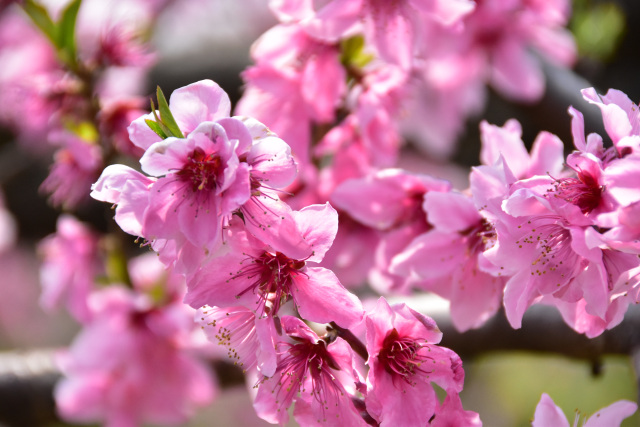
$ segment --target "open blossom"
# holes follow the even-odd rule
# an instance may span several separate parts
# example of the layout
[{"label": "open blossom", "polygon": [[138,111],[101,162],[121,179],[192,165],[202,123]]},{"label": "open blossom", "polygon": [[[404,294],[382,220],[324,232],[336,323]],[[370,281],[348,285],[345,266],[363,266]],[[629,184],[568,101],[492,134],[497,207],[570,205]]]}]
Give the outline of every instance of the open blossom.
[{"label": "open blossom", "polygon": [[192,273],[206,256],[219,248],[222,243],[222,228],[236,210],[241,213],[250,231],[275,246],[274,239],[289,248],[300,243],[287,241],[287,227],[294,227],[289,208],[278,199],[277,190],[289,184],[295,177],[297,170],[288,145],[278,138],[263,125],[253,119],[228,117],[230,106],[228,97],[217,84],[211,81],[201,81],[177,90],[172,94],[169,105],[179,130],[187,137],[170,136],[163,140],[149,128],[145,120],[153,120],[153,114],[141,117],[133,122],[129,129],[132,142],[146,150],[140,161],[142,169],[150,178],[124,166],[116,165],[108,167],[93,187],[92,196],[99,200],[117,203],[116,220],[125,231],[146,238],[167,265],[176,262],[182,273]]},{"label": "open blossom", "polygon": [[410,173],[399,169],[386,169],[361,178],[346,180],[336,188],[331,197],[332,202],[347,213],[358,222],[378,231],[379,236],[373,265],[369,272],[369,281],[379,292],[404,292],[410,283],[406,278],[389,272],[392,258],[403,250],[416,236],[429,230],[431,226],[427,223],[427,216],[422,208],[423,199],[427,193],[448,191],[451,187],[450,182],[423,175]]},{"label": "open blossom", "polygon": [[277,344],[280,356],[275,374],[269,378],[264,377],[259,383],[257,396],[254,402],[254,407],[260,417],[272,423],[285,424],[289,418],[287,410],[295,400],[294,418],[302,425],[330,425],[363,426],[367,425],[352,403],[349,390],[353,391],[356,379],[352,361],[353,353],[348,344],[341,337],[328,344],[299,319],[289,316],[283,316],[282,321],[283,331],[293,339],[293,343],[281,341]]},{"label": "open blossom", "polygon": [[[637,404],[626,400],[620,400],[600,410],[580,423],[580,413],[576,410],[576,415],[573,425],[575,427],[579,425],[583,427],[619,427],[624,419],[634,414],[637,409]],[[546,427],[550,426],[565,427],[571,427],[561,408],[556,405],[547,393],[543,393],[539,402],[536,408],[534,418],[532,422],[532,427]]]},{"label": "open blossom", "polygon": [[419,287],[433,291],[451,301],[451,317],[456,328],[461,331],[480,326],[497,311],[501,304],[504,279],[483,271],[484,264],[488,264],[484,257],[484,251],[492,245],[495,238],[495,232],[489,222],[479,214],[470,197],[454,192],[430,192],[425,195],[423,208],[433,229],[419,235],[401,252],[393,258],[390,269],[393,273],[405,276],[415,275],[421,279]]},{"label": "open blossom", "polygon": [[602,137],[594,132],[585,138],[584,131],[584,116],[572,107],[568,110],[572,116],[572,132],[576,151],[567,157],[567,163],[575,172],[576,177],[569,182],[568,190],[575,194],[576,201],[596,216],[594,220],[601,228],[611,228],[616,226],[617,214],[610,214],[640,201],[640,160],[640,126],[638,116],[638,107],[622,92],[612,89],[605,95],[599,96],[592,87],[581,91],[585,100],[600,107],[606,131],[613,143],[613,147],[605,149]]},{"label": "open blossom", "polygon": [[282,305],[292,299],[298,311],[303,318],[320,323],[334,322],[346,328],[362,320],[363,310],[360,300],[344,288],[331,270],[311,265],[321,261],[325,253],[329,248],[336,234],[338,222],[337,214],[330,204],[309,206],[293,214],[297,227],[296,233],[302,236],[308,250],[300,257],[286,251],[279,251],[254,238],[239,225],[231,225],[227,244],[228,252],[211,260],[189,280],[185,302],[196,308],[204,305],[226,307],[240,304],[255,310],[259,316],[277,317]]},{"label": "open blossom", "polygon": [[179,301],[161,307],[153,305],[145,296],[128,291],[122,288],[113,287],[93,294],[90,303],[93,319],[75,339],[68,352],[61,354],[58,361],[65,378],[56,386],[55,395],[58,410],[63,418],[77,422],[100,422],[113,427],[132,427],[148,422],[161,425],[173,425],[185,422],[195,409],[210,402],[215,394],[210,374],[205,366],[186,351],[187,337],[191,329],[189,315],[185,317],[182,305]]},{"label": "open blossom", "polygon": [[391,306],[381,297],[375,308],[366,315],[366,344],[369,355],[368,364],[370,368],[367,379],[367,393],[365,399],[367,410],[371,416],[383,426],[404,425],[426,425],[438,410],[439,403],[431,382],[438,384],[449,394],[457,394],[462,390],[464,378],[461,359],[453,351],[436,345],[441,339],[442,335],[433,320],[411,309],[404,304]]},{"label": "open blossom", "polygon": [[570,157],[578,176],[574,178],[555,178],[540,175],[518,181],[507,164],[508,160],[501,156],[493,167],[478,167],[472,174],[472,189],[477,202],[492,221],[496,231],[496,244],[485,252],[486,259],[499,268],[500,273],[509,277],[505,287],[504,302],[508,319],[513,327],[520,327],[522,315],[529,306],[538,302],[557,306],[567,323],[574,329],[591,337],[596,336],[620,322],[628,304],[637,301],[637,278],[631,273],[637,265],[636,254],[620,250],[594,227],[598,212],[608,213],[610,203],[607,195],[603,193],[601,165],[593,155]]},{"label": "open blossom", "polygon": [[465,31],[462,35],[451,34],[456,42],[461,44],[467,55],[479,55],[486,63],[486,78],[497,90],[507,97],[518,100],[531,101],[539,99],[544,91],[544,76],[538,59],[529,52],[529,48],[534,48],[545,57],[563,65],[569,65],[574,61],[576,54],[575,43],[570,33],[563,27],[568,21],[570,14],[570,2],[566,0],[551,2],[531,2],[522,0],[506,2],[498,0],[486,0],[477,3],[477,9],[464,19]]}]

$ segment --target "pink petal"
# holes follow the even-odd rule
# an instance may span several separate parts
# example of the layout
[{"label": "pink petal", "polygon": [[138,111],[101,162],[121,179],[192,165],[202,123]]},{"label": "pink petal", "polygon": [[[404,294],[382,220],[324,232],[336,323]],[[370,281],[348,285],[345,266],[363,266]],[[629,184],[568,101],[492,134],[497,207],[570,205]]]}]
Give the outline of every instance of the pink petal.
[{"label": "pink petal", "polygon": [[291,153],[291,149],[288,144],[278,137],[272,136],[268,136],[257,141],[250,149],[247,161],[251,167],[252,177],[267,187],[272,188],[283,188],[292,183],[297,174],[297,165]]},{"label": "pink petal", "polygon": [[304,239],[302,234],[298,229],[290,206],[273,195],[261,194],[263,195],[251,197],[241,208],[247,230],[254,236],[276,251],[281,252],[291,259],[303,260],[310,256],[313,251],[310,246]]},{"label": "pink petal", "polygon": [[545,86],[544,81],[544,76],[536,60],[526,51],[525,47],[510,38],[505,41],[493,51],[493,63],[491,81],[498,91],[510,98],[525,101],[534,101],[539,99],[543,95]]},{"label": "pink petal", "polygon": [[304,24],[306,30],[312,36],[328,42],[335,42],[345,35],[345,32],[351,28],[358,20],[362,11],[362,7],[363,0],[335,0],[327,4],[317,12],[315,17]]},{"label": "pink petal", "polygon": [[632,126],[626,112],[619,106],[615,104],[605,104],[593,87],[581,90],[584,99],[600,108],[603,118],[605,129],[615,144],[622,138],[629,135],[632,130]]},{"label": "pink petal", "polygon": [[146,150],[154,143],[161,141],[161,137],[156,134],[148,125],[145,120],[150,120],[155,122],[155,118],[153,114],[149,113],[134,120],[127,128],[130,140],[133,144],[145,150]]},{"label": "pink petal", "polygon": [[458,22],[475,10],[476,5],[474,1],[466,0],[410,0],[410,4],[417,9],[430,14],[437,20],[446,26],[450,26]]},{"label": "pink petal", "polygon": [[195,142],[192,138],[186,139],[170,137],[150,146],[140,160],[141,167],[144,172],[150,175],[160,177],[172,172],[176,172],[182,169],[187,163],[187,159],[191,154],[195,147]]},{"label": "pink petal", "polygon": [[586,143],[584,129],[584,117],[581,112],[570,106],[568,110],[569,113],[572,117],[571,126],[571,130],[573,138],[574,144],[577,150],[582,151],[586,151]]},{"label": "pink petal", "polygon": [[307,260],[313,262],[321,262],[325,254],[332,244],[337,233],[338,227],[338,215],[334,208],[327,202],[325,205],[314,205],[308,206],[297,212],[292,212],[294,218],[297,226],[305,241],[312,248],[313,254]]},{"label": "pink petal", "polygon": [[529,156],[522,140],[522,129],[518,121],[514,119],[511,119],[502,127],[491,125],[485,121],[481,122],[480,126],[482,146],[480,156],[482,164],[487,165],[493,165],[498,159],[502,155],[509,166],[516,176],[523,177],[527,170],[529,165]]},{"label": "pink petal", "polygon": [[538,134],[533,144],[531,152],[531,161],[528,172],[529,176],[536,175],[546,175],[557,176],[562,170],[564,158],[564,144],[556,135],[543,131]]},{"label": "pink petal", "polygon": [[243,153],[248,150],[252,143],[252,137],[249,131],[243,122],[237,118],[228,117],[217,120],[216,123],[221,126],[224,130],[228,139],[231,140],[237,140],[236,151],[238,153]]},{"label": "pink petal", "polygon": [[313,267],[305,269],[304,274],[299,274],[293,277],[293,285],[291,291],[300,315],[304,318],[319,323],[328,323],[334,320],[340,327],[349,328],[362,320],[364,312],[361,301],[355,295],[347,291],[340,283],[332,271],[321,267]]},{"label": "pink petal", "polygon": [[563,412],[546,393],[543,393],[535,411],[534,419],[532,422],[532,427],[547,427],[551,426],[558,427],[569,427],[569,423]]},{"label": "pink petal", "polygon": [[422,279],[434,279],[449,275],[459,266],[465,255],[465,247],[457,234],[446,233],[438,230],[432,230],[417,237],[401,252],[393,258],[389,270],[394,274],[402,275],[406,277],[415,274]]},{"label": "pink petal", "polygon": [[636,412],[637,408],[637,404],[626,400],[620,400],[600,410],[590,417],[584,425],[584,427],[609,427],[620,426],[623,420]]},{"label": "pink petal", "polygon": [[411,67],[413,52],[414,36],[414,32],[408,8],[401,3],[397,2],[378,2],[375,7],[370,8],[373,36],[375,46],[383,59],[395,64],[399,65],[402,69],[407,70]]},{"label": "pink petal", "polygon": [[441,193],[439,192],[430,192],[425,195],[423,208],[427,214],[428,221],[437,229],[444,232],[461,232],[479,223],[482,218],[478,212],[470,198],[460,193],[454,192]]},{"label": "pink petal", "polygon": [[[346,91],[346,72],[340,61],[338,50],[322,46],[316,48],[317,53],[310,58],[307,62],[302,73],[301,88],[301,92],[302,96],[309,106],[311,106],[313,111],[312,118],[319,122],[329,122],[334,120],[336,108],[337,108]],[[322,75],[322,79],[317,77]]]},{"label": "pink petal", "polygon": [[171,111],[178,125],[183,132],[191,132],[201,123],[207,121],[215,121],[222,118],[229,117],[231,106],[229,98],[225,91],[216,83],[210,80],[203,80],[175,90],[172,94],[169,101]]},{"label": "pink petal", "polygon": [[245,274],[241,274],[241,270],[249,265],[252,259],[240,252],[234,252],[214,258],[193,276],[188,282],[188,288],[183,302],[194,308],[199,308],[206,305],[213,307],[231,307],[240,304],[252,304],[256,298],[251,290],[238,297],[242,292],[253,286],[255,280]]}]

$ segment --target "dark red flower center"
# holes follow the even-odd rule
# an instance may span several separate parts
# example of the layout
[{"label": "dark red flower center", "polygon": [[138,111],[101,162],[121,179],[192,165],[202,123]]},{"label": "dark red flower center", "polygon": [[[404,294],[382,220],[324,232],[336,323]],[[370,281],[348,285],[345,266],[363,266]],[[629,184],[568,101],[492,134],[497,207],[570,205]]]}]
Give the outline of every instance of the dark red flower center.
[{"label": "dark red flower center", "polygon": [[265,251],[259,257],[250,257],[247,260],[248,265],[240,270],[233,278],[241,277],[241,276],[253,279],[251,285],[242,291],[238,296],[250,291],[260,296],[261,306],[273,316],[277,315],[280,306],[287,300],[290,295],[290,290],[294,277],[299,274],[306,274],[301,271],[306,265],[305,260],[294,260],[277,251],[275,255]]},{"label": "dark red flower center", "polygon": [[[275,377],[279,379],[273,391],[276,395],[276,402],[283,406],[288,406],[299,393],[310,393],[322,406],[324,412],[344,398],[344,393],[332,371],[341,369],[329,352],[326,343],[321,340],[315,343],[310,342],[305,340],[297,344],[281,343],[288,347],[288,351],[284,353],[278,365]],[[308,379],[310,382],[310,390],[306,389]]]},{"label": "dark red flower center", "polygon": [[581,171],[577,173],[577,177],[557,179],[553,190],[551,190],[553,195],[579,207],[585,215],[591,212],[598,207],[601,202],[604,187],[599,185],[597,179],[588,173]]},{"label": "dark red flower center", "polygon": [[497,237],[495,229],[486,219],[482,218],[478,223],[459,233],[464,236],[467,244],[468,255],[470,256],[478,254],[485,251],[485,249],[491,246],[495,243]]},{"label": "dark red flower center", "polygon": [[223,163],[219,156],[215,153],[206,154],[202,148],[197,147],[188,158],[187,162],[181,170],[176,173],[180,180],[191,185],[192,190],[195,192],[202,190],[212,191],[216,189],[217,185],[217,179],[222,175],[224,167]]},{"label": "dark red flower center", "polygon": [[426,371],[423,365],[424,363],[435,360],[422,351],[424,344],[413,338],[409,337],[402,337],[395,328],[392,331],[388,332],[383,342],[382,348],[378,354],[378,360],[384,368],[395,380],[400,379],[411,385],[415,385],[416,383],[413,378],[417,373],[428,374],[432,371]]}]

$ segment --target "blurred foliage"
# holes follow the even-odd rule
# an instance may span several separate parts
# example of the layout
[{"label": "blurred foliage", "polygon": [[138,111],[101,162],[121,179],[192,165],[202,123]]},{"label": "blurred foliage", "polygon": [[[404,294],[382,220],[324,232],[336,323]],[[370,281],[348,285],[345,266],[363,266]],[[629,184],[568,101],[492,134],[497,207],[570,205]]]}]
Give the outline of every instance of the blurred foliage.
[{"label": "blurred foliage", "polygon": [[603,62],[607,62],[613,58],[626,30],[626,21],[624,13],[618,5],[612,2],[605,2],[590,0],[573,0],[573,14],[570,24],[570,29],[575,36],[580,56]]},{"label": "blurred foliage", "polygon": [[[497,427],[530,426],[538,403],[543,392],[549,394],[556,404],[562,408],[570,423],[574,420],[576,410],[580,411],[581,417],[588,416],[618,400],[624,399],[636,401],[636,387],[635,376],[629,358],[620,356],[610,356],[603,359],[601,373],[593,376],[591,363],[557,356],[513,352],[489,354],[465,365],[466,376],[465,387],[461,396],[465,409],[479,412],[485,426]],[[640,426],[640,414],[636,413],[622,423],[622,427]]]}]

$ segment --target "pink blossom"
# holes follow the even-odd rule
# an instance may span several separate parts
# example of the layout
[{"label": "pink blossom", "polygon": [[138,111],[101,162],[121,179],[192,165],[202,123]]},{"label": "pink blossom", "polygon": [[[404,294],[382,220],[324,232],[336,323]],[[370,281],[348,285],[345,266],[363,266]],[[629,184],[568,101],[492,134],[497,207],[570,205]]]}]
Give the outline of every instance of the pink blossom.
[{"label": "pink blossom", "polygon": [[540,132],[533,143],[531,153],[527,152],[522,137],[522,129],[520,123],[514,119],[509,119],[502,128],[483,121],[480,125],[481,139],[482,144],[480,158],[482,164],[492,166],[502,156],[512,173],[519,179],[527,178],[537,175],[545,175],[558,176],[562,170],[564,160],[563,153],[564,145],[558,137],[547,132]]},{"label": "pink blossom", "polygon": [[[585,420],[580,424],[584,427],[619,427],[624,419],[632,415],[637,409],[637,404],[626,400],[620,400],[600,410]],[[548,426],[569,427],[570,425],[561,408],[557,406],[547,394],[543,393],[537,406],[532,424],[532,427],[546,427]],[[577,427],[580,420],[580,412],[576,411],[573,427]]]},{"label": "pink blossom", "polygon": [[144,152],[141,148],[133,144],[130,139],[127,129],[132,121],[144,114],[142,108],[145,104],[141,97],[123,98],[118,97],[112,101],[103,100],[102,108],[98,116],[100,134],[106,135],[118,152],[138,158],[142,156]]},{"label": "pink blossom", "polygon": [[575,44],[569,32],[561,27],[567,23],[570,11],[569,1],[545,2],[529,2],[523,1],[505,2],[491,0],[479,3],[474,13],[465,18],[465,28],[469,35],[471,49],[476,49],[485,55],[489,64],[489,77],[492,85],[507,97],[529,101],[539,99],[544,89],[544,78],[538,61],[527,51],[527,47],[531,46],[555,62],[569,66],[575,58],[576,52]]},{"label": "pink blossom", "polygon": [[186,330],[177,320],[184,317],[176,316],[175,311],[183,308],[173,305],[155,307],[150,304],[148,299],[115,286],[93,294],[90,303],[93,319],[76,338],[68,352],[60,355],[59,362],[65,377],[56,387],[55,396],[59,412],[64,419],[76,422],[100,422],[107,426],[121,427],[138,425],[148,422],[163,425],[172,425],[185,422],[195,409],[210,402],[215,394],[210,374],[204,365],[186,352],[184,348]]},{"label": "pink blossom", "polygon": [[484,264],[488,264],[484,257],[484,251],[492,246],[496,236],[491,224],[479,214],[470,198],[459,193],[449,192],[430,192],[425,195],[423,208],[433,229],[414,238],[412,242],[393,258],[390,269],[393,273],[408,277],[415,275],[421,279],[419,286],[425,289],[430,290],[451,301],[451,316],[455,327],[461,331],[480,326],[500,308],[505,280],[501,277],[497,277],[483,270]]},{"label": "pink blossom", "polygon": [[395,425],[422,425],[428,423],[440,404],[430,382],[434,382],[450,394],[457,394],[462,390],[464,378],[461,359],[452,351],[436,345],[443,336],[433,320],[411,309],[404,304],[391,306],[381,297],[375,308],[366,314],[366,343],[369,356],[368,364],[370,368],[367,379],[367,393],[365,399],[368,413],[382,426]]},{"label": "pink blossom", "polygon": [[275,317],[284,303],[292,298],[298,311],[303,318],[321,323],[335,322],[341,326],[348,327],[360,321],[363,313],[362,306],[358,298],[344,289],[333,272],[324,268],[306,265],[320,262],[334,239],[337,229],[337,214],[330,204],[310,206],[292,214],[297,226],[296,234],[303,236],[304,241],[309,245],[306,253],[299,258],[285,251],[280,252],[254,238],[238,225],[230,227],[228,242],[228,252],[209,261],[189,282],[185,302],[195,308],[205,305],[223,307],[241,304],[255,310],[259,316]]},{"label": "pink blossom", "polygon": [[73,134],[63,132],[59,136],[62,140],[63,147],[56,152],[54,158],[54,163],[51,168],[50,173],[40,186],[41,190],[50,193],[50,200],[54,205],[72,208],[87,200],[87,195],[102,165],[102,151],[95,141],[87,141]]},{"label": "pink blossom", "polygon": [[145,176],[123,166],[108,167],[93,188],[93,198],[118,204],[115,217],[124,230],[147,239],[167,264],[177,262],[183,274],[193,272],[204,258],[218,249],[222,243],[222,228],[236,210],[241,213],[250,231],[274,247],[285,247],[291,251],[304,242],[287,240],[296,236],[285,231],[296,228],[288,207],[279,200],[277,191],[293,182],[297,170],[288,145],[255,119],[228,117],[229,107],[228,96],[212,81],[202,81],[177,90],[171,95],[170,108],[177,123],[186,138],[171,137],[161,140],[145,123],[149,116],[144,116],[134,121],[129,129],[132,142],[146,150],[140,161],[143,169],[151,178]]},{"label": "pink blossom", "polygon": [[78,54],[81,60],[91,66],[133,66],[143,68],[147,68],[152,65],[154,58],[144,40],[143,34],[151,28],[158,14],[166,4],[167,0],[155,1],[138,1],[108,0],[104,1],[96,0],[89,0],[84,2],[78,13],[76,29],[78,41]]},{"label": "pink blossom", "polygon": [[354,387],[353,353],[347,343],[339,337],[330,344],[320,338],[299,319],[289,316],[283,316],[282,323],[284,332],[293,339],[294,343],[282,342],[278,343],[279,359],[275,374],[270,378],[264,377],[260,382],[254,406],[259,416],[269,422],[284,424],[288,421],[288,409],[295,399],[294,418],[303,425],[324,425],[328,422],[357,426],[366,424],[351,401],[349,389],[353,391]]},{"label": "pink blossom", "polygon": [[427,231],[430,227],[425,213],[422,209],[422,203],[425,194],[432,191],[448,191],[451,183],[424,175],[414,174],[397,169],[387,169],[361,178],[347,180],[337,187],[331,197],[332,202],[360,223],[379,231],[379,242],[376,248],[375,261],[369,273],[370,284],[381,292],[404,291],[409,283],[406,279],[388,271],[392,258],[404,249],[416,235]]},{"label": "pink blossom", "polygon": [[405,0],[392,3],[374,0],[336,0],[325,5],[317,11],[313,10],[309,1],[303,5],[296,1],[280,1],[271,3],[271,7],[282,20],[298,20],[308,33],[315,37],[332,42],[342,38],[357,23],[362,22],[368,35],[381,57],[387,61],[400,65],[403,69],[409,69],[412,61],[414,44],[423,19],[433,19],[445,25],[452,25],[458,22],[466,15],[473,11],[475,3],[465,0],[446,1],[434,0]]},{"label": "pink blossom", "polygon": [[294,155],[304,164],[309,163],[311,141],[310,127],[312,123],[325,123],[332,122],[340,102],[346,91],[346,73],[340,62],[338,46],[324,43],[310,37],[297,25],[278,25],[262,35],[252,48],[252,57],[257,64],[245,71],[243,77],[248,84],[243,96],[236,108],[236,113],[255,117],[265,123],[285,140],[291,142]]},{"label": "pink blossom", "polygon": [[101,267],[98,256],[98,236],[85,225],[70,215],[62,215],[58,218],[56,234],[47,237],[39,244],[39,250],[43,258],[43,262],[40,271],[40,278],[42,289],[40,304],[49,311],[62,304],[66,305],[67,309],[78,321],[85,323],[89,321],[91,316],[87,300],[90,293],[94,290],[96,277],[101,271]]},{"label": "pink blossom", "polygon": [[56,108],[44,95],[51,95],[56,90],[51,86],[59,77],[59,68],[54,49],[44,35],[16,8],[9,8],[0,15],[0,61],[3,65],[0,74],[0,121],[15,130],[20,141],[27,144],[32,148],[42,148],[49,128],[49,121]]}]

